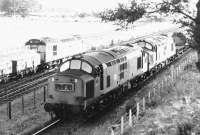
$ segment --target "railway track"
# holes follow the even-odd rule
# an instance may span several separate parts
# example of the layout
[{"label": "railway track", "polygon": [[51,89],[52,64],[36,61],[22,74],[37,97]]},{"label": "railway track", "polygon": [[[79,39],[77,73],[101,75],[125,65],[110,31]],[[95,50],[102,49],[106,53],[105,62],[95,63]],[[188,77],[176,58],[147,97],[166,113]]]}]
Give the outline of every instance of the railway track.
[{"label": "railway track", "polygon": [[56,72],[47,72],[49,73],[44,73],[39,75],[35,77],[35,76],[22,81],[23,82],[16,83],[10,86],[4,88],[0,90],[0,104],[3,104],[9,101],[11,101],[18,97],[23,95],[24,94],[30,93],[32,91],[37,88],[39,88],[46,85],[47,81],[47,79],[55,73]]},{"label": "railway track", "polygon": [[20,80],[7,83],[7,84],[0,85],[0,91],[2,91],[6,89],[11,89],[16,87],[20,85],[24,85],[22,84],[33,81],[42,77],[44,77],[52,74],[56,72],[54,71],[50,72],[47,72],[38,74],[28,77],[26,77]]}]

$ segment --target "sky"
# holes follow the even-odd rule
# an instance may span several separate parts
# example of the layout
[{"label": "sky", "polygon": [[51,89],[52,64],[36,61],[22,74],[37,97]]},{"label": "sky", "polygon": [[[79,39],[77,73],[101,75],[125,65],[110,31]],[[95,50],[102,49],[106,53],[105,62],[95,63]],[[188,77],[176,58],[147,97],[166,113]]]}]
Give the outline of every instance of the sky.
[{"label": "sky", "polygon": [[116,7],[119,2],[126,3],[131,0],[40,0],[40,1],[43,5],[44,8],[66,8],[78,11],[98,11],[108,8],[112,8]]},{"label": "sky", "polygon": [[[93,11],[101,11],[107,9],[113,9],[117,7],[118,3],[123,3],[125,4],[130,3],[131,0],[39,0],[40,3],[42,3],[44,9],[49,9],[56,8],[54,9],[61,8],[63,9],[66,8],[69,10],[78,11],[90,12]],[[144,0],[145,1],[147,2],[148,1],[154,5],[154,4],[162,1],[163,0]],[[197,0],[192,0],[193,3],[191,5],[195,6],[195,4]],[[142,2],[143,0],[135,0],[138,2]],[[191,8],[196,8],[194,7],[193,7]],[[191,4],[191,1],[190,2]]]}]

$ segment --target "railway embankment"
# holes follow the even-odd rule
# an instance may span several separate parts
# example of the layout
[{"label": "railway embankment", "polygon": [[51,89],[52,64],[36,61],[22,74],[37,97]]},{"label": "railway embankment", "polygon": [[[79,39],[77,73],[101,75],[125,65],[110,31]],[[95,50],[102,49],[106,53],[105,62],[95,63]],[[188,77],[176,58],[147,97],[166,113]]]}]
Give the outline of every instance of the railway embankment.
[{"label": "railway embankment", "polygon": [[4,104],[0,106],[0,135],[13,135],[20,134],[26,131],[27,130],[31,130],[41,125],[45,122],[50,119],[50,118],[49,114],[44,111],[43,106],[44,105],[43,96],[44,96],[43,89],[38,89],[37,91],[24,95],[23,98],[18,98],[12,101],[11,106],[11,119],[9,119],[8,114],[8,108],[7,104]]}]

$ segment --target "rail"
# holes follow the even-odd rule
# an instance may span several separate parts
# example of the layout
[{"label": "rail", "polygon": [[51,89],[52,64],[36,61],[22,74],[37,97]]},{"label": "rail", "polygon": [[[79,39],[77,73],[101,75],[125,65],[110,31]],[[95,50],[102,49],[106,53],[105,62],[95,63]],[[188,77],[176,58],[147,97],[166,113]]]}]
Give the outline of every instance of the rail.
[{"label": "rail", "polygon": [[32,134],[33,135],[38,135],[43,133],[47,130],[53,126],[54,126],[60,122],[62,120],[58,119],[51,122],[51,123],[45,126],[39,130]]},{"label": "rail", "polygon": [[31,82],[27,82],[24,84],[22,84],[13,88],[14,87],[6,89],[5,89],[1,91],[0,92],[0,104],[3,104],[9,101],[11,101],[18,97],[22,96],[21,95],[29,93],[35,89],[38,88],[42,87],[47,85],[47,79],[54,74],[49,74],[51,75],[48,75],[42,78],[37,79]]}]

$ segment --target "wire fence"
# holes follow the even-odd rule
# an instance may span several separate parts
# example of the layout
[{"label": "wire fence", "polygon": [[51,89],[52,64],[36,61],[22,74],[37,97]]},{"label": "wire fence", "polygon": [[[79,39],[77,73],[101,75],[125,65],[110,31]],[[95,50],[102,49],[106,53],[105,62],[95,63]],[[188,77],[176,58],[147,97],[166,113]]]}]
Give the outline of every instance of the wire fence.
[{"label": "wire fence", "polygon": [[[27,94],[21,95],[22,96],[13,100],[8,101],[6,104],[2,104],[0,107],[1,117],[4,114],[6,114],[8,119],[13,119],[13,113],[19,112],[20,109],[21,111],[22,116],[24,113],[25,115],[25,109],[28,108],[32,107],[36,108],[38,104],[45,103],[46,101],[46,100],[48,93],[48,87],[45,83],[45,85],[41,86],[38,88],[34,88],[31,92]],[[30,100],[32,101],[30,104]],[[4,112],[6,111],[6,113],[2,113]]]}]

